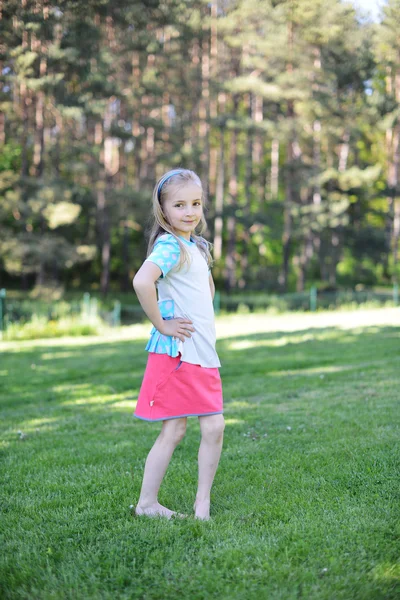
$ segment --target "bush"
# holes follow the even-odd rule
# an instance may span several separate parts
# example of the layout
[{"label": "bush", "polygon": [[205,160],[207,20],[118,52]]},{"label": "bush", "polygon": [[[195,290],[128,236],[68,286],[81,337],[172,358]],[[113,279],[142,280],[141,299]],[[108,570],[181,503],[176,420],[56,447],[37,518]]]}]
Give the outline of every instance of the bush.
[{"label": "bush", "polygon": [[3,339],[8,341],[17,340],[28,340],[40,338],[50,338],[67,336],[98,335],[103,327],[99,320],[88,323],[77,317],[64,317],[58,320],[49,320],[42,316],[33,316],[29,322],[23,323],[13,323],[9,324],[4,334]]}]

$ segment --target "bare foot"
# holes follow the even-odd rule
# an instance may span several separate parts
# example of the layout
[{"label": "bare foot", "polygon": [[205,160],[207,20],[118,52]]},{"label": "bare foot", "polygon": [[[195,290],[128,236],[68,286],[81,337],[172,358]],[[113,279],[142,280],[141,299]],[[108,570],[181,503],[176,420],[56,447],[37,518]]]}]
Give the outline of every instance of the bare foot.
[{"label": "bare foot", "polygon": [[195,518],[201,520],[209,520],[210,518],[210,500],[196,500],[195,504],[194,505],[195,514]]},{"label": "bare foot", "polygon": [[138,516],[145,516],[154,517],[158,516],[165,517],[168,519],[178,514],[176,512],[169,509],[163,506],[157,502],[149,506],[143,507],[139,505],[136,506],[135,513]]}]

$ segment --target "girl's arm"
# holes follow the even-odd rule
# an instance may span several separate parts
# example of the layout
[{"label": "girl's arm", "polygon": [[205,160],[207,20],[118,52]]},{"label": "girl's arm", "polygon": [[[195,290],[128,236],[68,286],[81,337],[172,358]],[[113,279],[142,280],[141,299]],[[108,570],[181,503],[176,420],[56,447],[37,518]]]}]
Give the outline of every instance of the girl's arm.
[{"label": "girl's arm", "polygon": [[154,326],[161,334],[179,338],[182,342],[187,337],[191,337],[190,332],[195,330],[192,326],[192,321],[183,318],[171,319],[167,321],[162,319],[157,300],[157,295],[155,283],[162,273],[160,268],[153,262],[145,261],[133,279],[133,286],[144,311]]},{"label": "girl's arm", "polygon": [[156,264],[149,262],[145,262],[134,277],[133,282],[133,286],[142,307],[144,311],[156,329],[161,332],[163,322],[157,302],[157,296],[155,283],[161,274],[161,270]]},{"label": "girl's arm", "polygon": [[215,293],[215,284],[214,284],[212,275],[210,272],[209,278],[209,282],[212,299],[214,299]]}]

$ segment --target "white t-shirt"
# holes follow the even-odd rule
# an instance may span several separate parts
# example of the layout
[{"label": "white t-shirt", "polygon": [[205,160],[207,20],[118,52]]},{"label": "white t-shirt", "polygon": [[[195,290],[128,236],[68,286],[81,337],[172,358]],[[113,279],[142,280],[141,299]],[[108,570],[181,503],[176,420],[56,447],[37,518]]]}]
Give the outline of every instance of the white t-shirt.
[{"label": "white t-shirt", "polygon": [[180,251],[179,242],[170,234],[163,234],[158,239],[150,255],[146,260],[156,264],[162,270],[162,275],[157,282],[158,296],[158,302],[162,317],[166,319],[179,317],[191,319],[195,331],[184,342],[161,334],[154,327],[151,333],[151,338],[146,348],[150,352],[164,353],[174,356],[181,355],[182,361],[210,368],[221,367],[220,362],[215,349],[216,339],[213,304],[209,282],[209,271],[207,262],[195,243],[181,238],[189,253],[191,260],[189,265],[186,261],[183,266],[179,269]]}]

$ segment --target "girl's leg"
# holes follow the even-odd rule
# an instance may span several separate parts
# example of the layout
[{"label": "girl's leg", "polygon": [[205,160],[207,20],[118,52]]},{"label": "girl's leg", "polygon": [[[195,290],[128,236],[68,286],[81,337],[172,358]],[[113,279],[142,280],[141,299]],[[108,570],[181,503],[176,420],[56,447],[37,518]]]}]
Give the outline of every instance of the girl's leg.
[{"label": "girl's leg", "polygon": [[157,439],[149,453],[146,461],[140,497],[135,511],[137,515],[146,515],[151,516],[160,515],[169,518],[175,513],[158,503],[158,492],[173,453],[176,447],[185,435],[187,418],[180,418],[163,421],[162,429]]},{"label": "girl's leg", "polygon": [[208,520],[210,516],[210,492],[219,461],[222,448],[224,427],[225,427],[223,414],[199,417],[201,432],[202,436],[198,456],[198,465],[199,469],[198,486],[194,508],[196,518],[204,520]]}]

